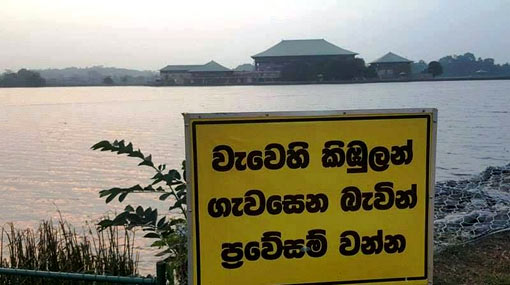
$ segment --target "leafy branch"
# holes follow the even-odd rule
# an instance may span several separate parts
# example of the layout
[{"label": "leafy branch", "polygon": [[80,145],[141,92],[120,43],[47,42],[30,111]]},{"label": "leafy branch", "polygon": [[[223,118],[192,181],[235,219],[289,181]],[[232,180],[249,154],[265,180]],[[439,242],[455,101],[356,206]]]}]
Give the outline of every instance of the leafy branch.
[{"label": "leafy branch", "polygon": [[[154,181],[149,185],[143,187],[138,184],[128,188],[123,188],[117,187],[100,191],[100,197],[106,197],[106,203],[110,202],[118,196],[119,202],[123,202],[129,193],[161,193],[159,199],[163,201],[172,196],[175,200],[174,204],[170,206],[169,210],[179,209],[181,213],[186,219],[187,215],[185,207],[186,203],[186,185],[184,180],[181,180],[181,175],[177,170],[173,169],[166,171],[166,164],[160,164],[156,167],[152,160],[152,155],[145,156],[140,149],[134,150],[132,143],[125,144],[124,140],[111,142],[105,140],[97,143],[90,148],[95,150],[116,152],[118,155],[125,154],[129,157],[138,158],[142,160],[137,166],[146,166],[151,168],[157,173],[150,179]],[[185,177],[185,165],[183,161],[182,168]],[[168,188],[164,189],[161,185],[163,182]]]},{"label": "leafy branch", "polygon": [[[137,165],[141,167],[148,167],[154,170],[155,174],[149,179],[153,181],[148,185],[143,186],[139,184],[129,187],[116,187],[99,191],[100,197],[105,197],[105,202],[109,203],[118,197],[118,201],[122,203],[129,194],[136,193],[154,193],[159,194],[159,200],[164,201],[170,199],[169,210],[173,212],[177,211],[177,215],[163,216],[158,215],[158,211],[149,207],[145,209],[141,206],[134,207],[128,204],[122,212],[113,219],[106,218],[97,223],[100,229],[118,226],[123,226],[129,229],[137,227],[146,232],[145,238],[158,239],[150,245],[160,248],[166,248],[156,256],[166,256],[165,260],[169,263],[170,271],[175,271],[178,280],[184,285],[187,278],[187,229],[186,225],[187,211],[187,188],[185,178],[185,162],[182,163],[182,174],[174,169],[167,170],[166,164],[160,164],[156,166],[152,160],[152,155],[146,155],[139,149],[135,149],[131,142],[127,143],[123,140],[116,140],[112,142],[104,140],[93,145],[90,149],[113,152],[119,155],[125,155],[141,160]],[[173,280],[173,276],[169,277]]]}]

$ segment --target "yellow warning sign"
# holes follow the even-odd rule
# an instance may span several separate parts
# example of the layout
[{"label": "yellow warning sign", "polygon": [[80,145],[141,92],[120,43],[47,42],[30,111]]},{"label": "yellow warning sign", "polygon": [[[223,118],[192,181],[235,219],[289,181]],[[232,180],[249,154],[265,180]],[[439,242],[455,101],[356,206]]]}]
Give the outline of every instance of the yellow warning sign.
[{"label": "yellow warning sign", "polygon": [[349,284],[428,284],[432,279],[432,219],[434,174],[436,109],[391,110],[261,113],[213,114],[185,114],[188,189],[190,244],[190,284]]}]

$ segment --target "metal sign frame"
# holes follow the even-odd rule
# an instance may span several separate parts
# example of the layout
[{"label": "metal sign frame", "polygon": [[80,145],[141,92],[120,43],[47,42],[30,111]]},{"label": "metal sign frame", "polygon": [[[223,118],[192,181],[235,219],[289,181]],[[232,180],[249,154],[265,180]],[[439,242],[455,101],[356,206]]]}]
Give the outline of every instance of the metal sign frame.
[{"label": "metal sign frame", "polygon": [[[433,255],[434,207],[436,152],[437,130],[438,112],[436,108],[405,108],[401,109],[373,109],[310,111],[257,112],[225,113],[183,113],[185,129],[186,173],[186,179],[188,187],[187,194],[187,210],[188,214],[187,218],[188,228],[188,284],[201,284],[200,280],[194,280],[194,268],[193,251],[196,241],[193,240],[195,228],[193,211],[195,203],[194,195],[195,188],[193,176],[196,170],[191,168],[193,156],[192,155],[196,150],[192,140],[193,126],[191,121],[195,119],[213,119],[218,121],[224,121],[240,119],[268,120],[292,121],[301,120],[296,118],[310,117],[309,119],[317,118],[317,120],[328,118],[332,119],[336,118],[340,119],[345,116],[376,117],[391,117],[397,115],[408,115],[406,116],[429,114],[432,120],[428,120],[427,144],[428,148],[427,160],[428,164],[427,173],[427,194],[426,208],[428,213],[426,225],[427,231],[425,264],[426,268],[424,277],[428,280],[428,284],[432,284],[433,276]],[[410,281],[413,279],[401,278],[397,280],[369,280],[366,282],[355,282],[360,283]],[[343,282],[334,284],[348,284]],[[199,259],[199,254],[197,251],[197,256]]]}]

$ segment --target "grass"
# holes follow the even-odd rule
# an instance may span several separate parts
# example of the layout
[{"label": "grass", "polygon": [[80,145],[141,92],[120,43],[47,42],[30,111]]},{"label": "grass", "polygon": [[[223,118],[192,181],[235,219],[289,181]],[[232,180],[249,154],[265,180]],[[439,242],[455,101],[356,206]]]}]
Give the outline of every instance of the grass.
[{"label": "grass", "polygon": [[[101,231],[88,227],[82,234],[78,234],[73,226],[61,219],[56,224],[51,221],[42,221],[36,229],[16,229],[12,223],[0,229],[0,267],[5,267],[51,271],[89,273],[114,275],[119,276],[138,276],[138,254],[133,251],[134,245],[134,233],[126,230],[122,231],[114,226]],[[70,281],[43,280],[39,278],[31,278],[0,275],[0,284],[71,284]]]},{"label": "grass", "polygon": [[451,246],[435,256],[434,261],[434,284],[448,285],[473,284],[495,285],[496,284],[510,284],[510,231],[506,231],[479,240],[465,245]]},{"label": "grass", "polygon": [[[43,221],[36,230],[28,229],[16,229],[12,223],[4,228],[0,228],[0,267],[11,267],[55,271],[105,274],[123,276],[137,276],[138,255],[134,253],[134,234],[128,231],[121,231],[115,227],[110,227],[103,231],[98,231],[89,227],[80,236],[70,224],[61,220],[55,224],[51,221]],[[468,244],[449,247],[434,256],[434,284],[444,285],[479,284],[487,285],[510,284],[510,230],[490,236]],[[27,278],[0,276],[0,284],[80,284],[76,282],[48,280],[33,278]]]}]

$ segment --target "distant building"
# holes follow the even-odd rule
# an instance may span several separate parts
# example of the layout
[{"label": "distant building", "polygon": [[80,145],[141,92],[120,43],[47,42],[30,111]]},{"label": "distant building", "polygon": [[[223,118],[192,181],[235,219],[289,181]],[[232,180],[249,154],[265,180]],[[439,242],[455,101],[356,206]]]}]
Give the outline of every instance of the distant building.
[{"label": "distant building", "polygon": [[252,56],[255,62],[255,67],[256,71],[283,71],[286,66],[293,64],[309,64],[322,63],[332,61],[353,61],[357,53],[341,48],[323,39],[305,39],[303,40],[284,40],[265,51]]},{"label": "distant building", "polygon": [[391,52],[390,52],[378,59],[369,64],[374,67],[380,79],[392,79],[396,78],[409,77],[411,74],[411,63],[414,62]]},{"label": "distant building", "polygon": [[245,68],[238,70],[231,70],[221,65],[214,61],[211,61],[203,65],[169,65],[160,70],[160,83],[163,85],[215,85],[238,84],[246,84],[260,82],[274,81],[279,77],[279,73],[275,72],[256,72],[247,66],[242,66]]},{"label": "distant building", "polygon": [[203,65],[169,65],[160,70],[160,76],[163,83],[173,85],[203,84],[209,84],[222,83],[222,78],[228,77],[232,75],[233,71],[221,65],[214,61],[211,61]]}]

